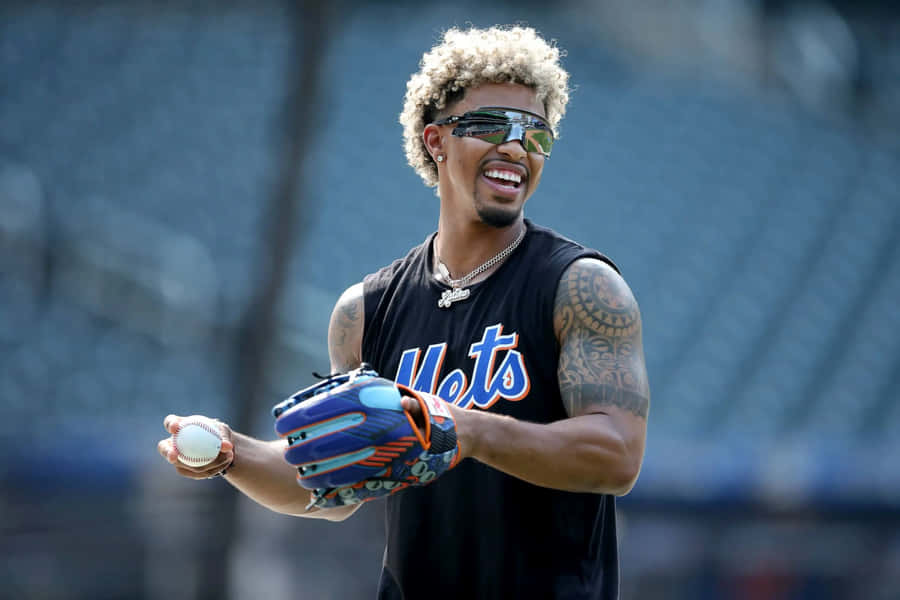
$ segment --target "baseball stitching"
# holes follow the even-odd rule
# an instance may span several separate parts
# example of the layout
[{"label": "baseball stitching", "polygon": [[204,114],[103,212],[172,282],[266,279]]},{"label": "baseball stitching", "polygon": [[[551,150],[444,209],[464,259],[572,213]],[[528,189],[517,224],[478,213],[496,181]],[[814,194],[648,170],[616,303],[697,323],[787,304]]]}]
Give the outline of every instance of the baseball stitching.
[{"label": "baseball stitching", "polygon": [[180,425],[178,430],[173,438],[173,443],[178,454],[182,458],[186,461],[201,461],[206,460],[205,457],[199,457],[183,454],[177,443],[177,435],[186,425],[196,425],[219,438],[221,440],[223,437],[223,433],[219,428],[213,429],[206,421],[198,420],[191,420]]}]

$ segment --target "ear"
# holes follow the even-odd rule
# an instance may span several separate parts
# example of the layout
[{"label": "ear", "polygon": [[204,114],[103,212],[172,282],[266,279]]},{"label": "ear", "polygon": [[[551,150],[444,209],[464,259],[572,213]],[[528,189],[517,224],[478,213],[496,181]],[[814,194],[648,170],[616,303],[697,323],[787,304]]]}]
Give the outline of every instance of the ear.
[{"label": "ear", "polygon": [[423,131],[423,141],[427,150],[434,160],[439,154],[444,154],[443,140],[440,128],[433,124],[428,124]]}]

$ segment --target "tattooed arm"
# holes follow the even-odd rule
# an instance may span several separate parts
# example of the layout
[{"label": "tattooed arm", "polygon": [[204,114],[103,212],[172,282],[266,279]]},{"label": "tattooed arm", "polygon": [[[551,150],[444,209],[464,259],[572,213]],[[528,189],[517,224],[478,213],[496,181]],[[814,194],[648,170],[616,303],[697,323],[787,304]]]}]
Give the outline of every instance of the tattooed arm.
[{"label": "tattooed arm", "polygon": [[625,492],[630,491],[639,474],[644,452],[650,393],[643,352],[641,319],[638,306],[626,282],[607,263],[592,259],[582,259],[572,264],[562,276],[557,292],[554,314],[554,327],[561,346],[557,371],[561,397],[568,414],[593,428],[594,459],[599,481]]},{"label": "tattooed arm", "polygon": [[462,453],[534,484],[563,490],[624,495],[631,489],[638,476],[643,457],[649,401],[649,392],[641,339],[641,322],[638,307],[626,283],[610,266],[596,259],[579,259],[565,271],[558,286],[554,310],[554,326],[560,345],[560,354],[557,366],[561,397],[570,418],[548,424],[529,423],[489,413],[455,409]]}]

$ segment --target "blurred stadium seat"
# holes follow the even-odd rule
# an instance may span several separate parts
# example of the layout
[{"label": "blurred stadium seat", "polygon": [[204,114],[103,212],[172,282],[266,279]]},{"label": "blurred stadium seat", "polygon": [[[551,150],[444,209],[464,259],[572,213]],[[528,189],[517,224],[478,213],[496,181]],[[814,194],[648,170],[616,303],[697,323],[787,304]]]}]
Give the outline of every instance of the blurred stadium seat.
[{"label": "blurred stadium seat", "polygon": [[[866,135],[856,123],[814,115],[777,95],[731,87],[708,79],[635,70],[605,50],[564,11],[545,20],[559,32],[577,88],[540,192],[529,203],[528,216],[609,254],[619,264],[641,303],[653,397],[645,470],[632,498],[636,505],[681,500],[774,506],[800,498],[813,510],[832,505],[898,511],[900,479],[888,457],[900,457],[900,151]],[[109,473],[137,475],[150,467],[162,417],[172,410],[230,416],[237,327],[257,278],[265,204],[273,189],[288,32],[275,3],[258,8],[239,2],[222,7],[160,8],[141,3],[64,9],[52,3],[6,7],[0,14],[0,297],[0,446],[23,463],[0,468],[5,487],[35,469],[74,482],[100,458]],[[326,92],[318,112],[305,116],[314,153],[302,173],[311,206],[300,218],[309,234],[300,241],[280,319],[268,389],[273,403],[309,381],[311,370],[328,370],[324,336],[331,304],[343,289],[420,241],[435,227],[436,199],[405,165],[397,120],[406,78],[438,29],[458,19],[448,6],[413,13],[426,24],[412,29],[404,19],[409,3],[359,9],[345,21],[325,56]],[[47,461],[60,435],[85,440],[109,434],[108,445],[88,444],[59,466]],[[509,20],[504,10],[484,8],[484,22]],[[267,406],[260,406],[261,432],[267,433]],[[25,457],[16,450],[25,443],[36,450]],[[89,586],[79,597],[98,597]],[[107,457],[110,443],[122,452]]]}]

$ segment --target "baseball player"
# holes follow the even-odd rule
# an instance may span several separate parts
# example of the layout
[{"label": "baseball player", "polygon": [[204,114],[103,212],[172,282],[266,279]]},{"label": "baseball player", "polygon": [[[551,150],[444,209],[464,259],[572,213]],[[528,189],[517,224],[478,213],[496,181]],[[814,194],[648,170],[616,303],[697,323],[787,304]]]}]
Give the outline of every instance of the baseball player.
[{"label": "baseball player", "polygon": [[[238,490],[272,510],[292,515],[342,521],[369,500],[383,499],[387,520],[387,545],[378,594],[379,599],[506,598],[612,599],[619,597],[615,497],[628,493],[638,477],[643,458],[650,395],[642,345],[640,312],[632,293],[611,259],[524,218],[524,205],[539,187],[570,93],[558,48],[527,27],[450,29],[422,59],[419,71],[409,79],[401,120],[408,162],[428,186],[436,187],[440,206],[437,230],[406,255],[347,289],[336,303],[329,323],[328,344],[332,372],[341,374],[299,393],[275,408],[278,441],[258,441],[225,426],[221,453],[211,465],[195,469],[178,463],[169,437],[158,448],[182,476],[200,479],[221,473]],[[164,426],[174,433],[181,418],[169,415]]]}]

